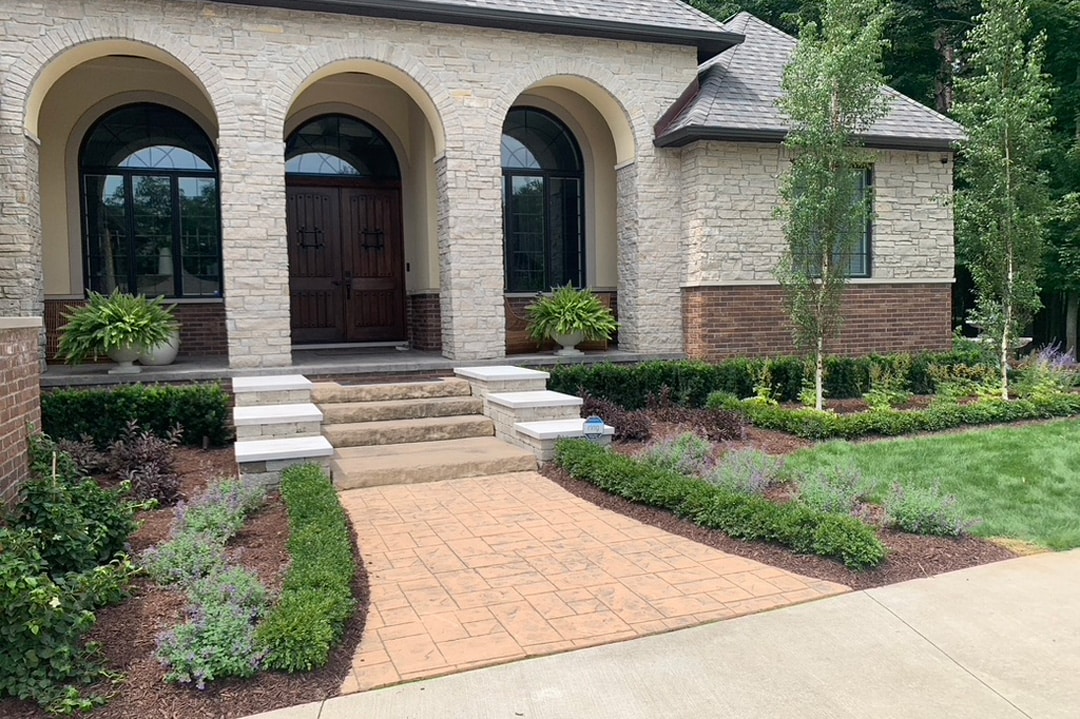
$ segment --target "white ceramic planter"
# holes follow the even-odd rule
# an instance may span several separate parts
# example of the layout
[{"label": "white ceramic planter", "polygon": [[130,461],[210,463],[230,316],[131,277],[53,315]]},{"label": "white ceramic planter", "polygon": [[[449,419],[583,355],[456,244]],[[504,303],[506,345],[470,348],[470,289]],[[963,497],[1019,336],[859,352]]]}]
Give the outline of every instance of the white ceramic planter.
[{"label": "white ceramic planter", "polygon": [[180,340],[178,332],[174,332],[167,341],[155,347],[141,352],[138,357],[138,361],[145,366],[163,366],[171,364],[175,361],[180,345]]},{"label": "white ceramic planter", "polygon": [[134,360],[138,359],[141,351],[139,347],[131,346],[110,350],[106,355],[115,362],[118,366],[109,370],[109,374],[132,374],[141,372],[141,368],[133,364]]},{"label": "white ceramic planter", "polygon": [[578,356],[583,354],[581,351],[576,349],[576,345],[583,341],[584,337],[584,333],[580,332],[575,332],[563,335],[564,334],[553,333],[552,338],[557,344],[561,345],[561,349],[556,351],[556,355],[561,356]]}]

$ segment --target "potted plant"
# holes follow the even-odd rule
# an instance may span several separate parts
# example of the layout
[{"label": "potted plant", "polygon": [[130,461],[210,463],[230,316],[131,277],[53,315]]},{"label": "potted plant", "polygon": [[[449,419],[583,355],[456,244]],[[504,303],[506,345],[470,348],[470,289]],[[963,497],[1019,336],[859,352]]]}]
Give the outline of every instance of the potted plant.
[{"label": "potted plant", "polygon": [[540,294],[535,302],[526,308],[529,325],[528,332],[533,339],[540,342],[550,337],[563,348],[555,353],[562,356],[582,354],[574,347],[584,339],[595,340],[608,340],[619,327],[610,309],[604,306],[596,295],[587,289],[576,289],[570,283],[565,286],[556,288],[549,294]]},{"label": "potted plant", "polygon": [[163,297],[149,299],[142,295],[131,295],[114,290],[109,296],[90,291],[87,304],[64,315],[68,323],[63,327],[59,347],[59,355],[70,364],[77,364],[104,354],[119,365],[110,373],[133,373],[141,370],[132,364],[145,348],[155,348],[169,340],[178,328],[170,307],[165,307]]}]

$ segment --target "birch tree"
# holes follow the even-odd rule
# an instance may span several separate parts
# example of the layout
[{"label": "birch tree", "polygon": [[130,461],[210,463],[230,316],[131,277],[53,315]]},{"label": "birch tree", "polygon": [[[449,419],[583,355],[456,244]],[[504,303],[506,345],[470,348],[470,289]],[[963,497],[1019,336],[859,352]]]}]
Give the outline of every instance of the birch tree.
[{"label": "birch tree", "polygon": [[1045,36],[1040,34],[1028,42],[1031,30],[1028,0],[984,0],[984,9],[962,47],[969,72],[958,80],[955,116],[967,127],[968,139],[962,144],[956,207],[958,252],[974,278],[977,299],[970,321],[992,339],[998,356],[1002,398],[1008,399],[1008,359],[1019,331],[1040,306],[1039,281],[1043,268],[1046,228],[1051,212],[1047,175],[1039,167],[1050,145],[1051,85],[1042,68]]},{"label": "birch tree", "polygon": [[816,407],[822,410],[824,363],[827,341],[842,325],[841,304],[850,271],[845,260],[860,242],[872,211],[872,201],[859,179],[873,158],[859,143],[858,136],[886,113],[887,105],[882,90],[883,29],[888,18],[886,0],[820,0],[820,26],[812,21],[801,26],[797,48],[783,76],[783,95],[778,104],[793,124],[784,144],[792,162],[782,180],[780,213],[788,246],[777,272],[792,322],[796,346],[814,359]]}]

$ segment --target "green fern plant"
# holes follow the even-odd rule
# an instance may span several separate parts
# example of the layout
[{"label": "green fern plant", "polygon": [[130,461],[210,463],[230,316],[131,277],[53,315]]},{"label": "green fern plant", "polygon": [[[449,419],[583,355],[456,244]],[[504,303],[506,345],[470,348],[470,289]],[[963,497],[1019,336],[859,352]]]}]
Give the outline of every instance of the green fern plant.
[{"label": "green fern plant", "polygon": [[604,306],[596,295],[587,289],[576,289],[571,284],[553,289],[550,294],[539,296],[535,302],[526,308],[529,334],[535,341],[542,341],[556,334],[568,335],[580,332],[589,340],[608,340],[619,327],[610,309]]},{"label": "green fern plant", "polygon": [[78,364],[118,349],[154,347],[167,341],[178,325],[172,314],[172,307],[165,306],[163,297],[149,299],[142,295],[132,295],[114,290],[109,296],[90,291],[87,304],[63,315],[67,322],[63,327],[59,347],[59,354],[68,364]]}]

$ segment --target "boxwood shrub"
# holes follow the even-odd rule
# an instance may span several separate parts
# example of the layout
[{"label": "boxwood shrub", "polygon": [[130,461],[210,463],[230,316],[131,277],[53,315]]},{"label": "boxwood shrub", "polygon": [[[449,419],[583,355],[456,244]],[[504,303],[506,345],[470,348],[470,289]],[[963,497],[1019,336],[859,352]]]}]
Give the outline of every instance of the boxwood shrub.
[{"label": "boxwood shrub", "polygon": [[896,436],[919,432],[931,432],[971,425],[979,425],[1080,415],[1080,394],[1015,400],[987,399],[968,404],[937,402],[922,410],[877,409],[855,414],[838,414],[802,408],[794,409],[750,401],[744,402],[733,400],[731,395],[717,393],[708,400],[708,408],[743,411],[753,425],[761,428],[782,431],[802,438],[816,440],[839,438],[850,439],[868,436]]},{"label": "boxwood shrub", "polygon": [[738,540],[775,542],[799,553],[813,554],[837,560],[854,569],[873,567],[885,560],[886,549],[872,528],[852,517],[826,514],[796,503],[776,504],[760,497],[733,493],[717,486],[617,454],[582,440],[564,440],[556,446],[556,462],[574,477],[631,501],[665,509],[702,527],[719,530]]},{"label": "boxwood shrub", "polygon": [[[643,409],[649,396],[659,394],[664,387],[670,388],[672,399],[685,406],[702,407],[711,392],[725,392],[741,398],[753,396],[755,381],[767,370],[775,399],[784,402],[798,400],[806,370],[804,362],[794,357],[762,360],[734,359],[714,364],[697,361],[655,361],[632,365],[605,364],[556,366],[550,370],[549,389],[574,394],[586,393],[615,403],[629,410]],[[973,365],[981,362],[979,355],[970,351],[847,358],[835,357],[826,359],[825,391],[828,398],[839,399],[861,397],[869,388],[871,369],[874,365],[895,366],[899,363],[906,368],[907,389],[916,394],[932,394],[935,385],[928,369],[934,365]]]},{"label": "boxwood shrub", "polygon": [[164,437],[172,427],[179,425],[183,431],[181,439],[185,444],[222,446],[232,438],[229,423],[231,403],[229,396],[218,383],[180,386],[136,385],[124,386],[113,389],[69,389],[52,391],[41,395],[42,429],[55,439],[78,440],[87,435],[102,449],[122,436],[128,423],[133,420],[143,429]]},{"label": "boxwood shrub", "polygon": [[348,519],[324,470],[314,464],[288,468],[283,474],[281,492],[287,507],[291,534],[288,544],[291,563],[280,599],[258,629],[257,641],[266,653],[265,667],[289,672],[308,671],[326,665],[332,647],[342,636],[345,626],[356,606],[352,591],[356,562]]}]

